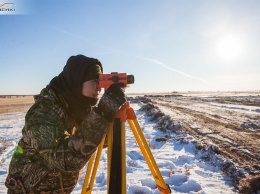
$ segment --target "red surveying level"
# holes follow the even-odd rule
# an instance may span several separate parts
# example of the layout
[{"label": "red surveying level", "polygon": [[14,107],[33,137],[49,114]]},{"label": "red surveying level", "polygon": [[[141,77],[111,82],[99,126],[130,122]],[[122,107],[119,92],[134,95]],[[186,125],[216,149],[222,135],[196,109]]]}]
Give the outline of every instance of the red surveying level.
[{"label": "red surveying level", "polygon": [[[134,135],[144,157],[152,174],[157,186],[158,190],[163,194],[167,194],[171,193],[170,187],[164,181],[158,167],[152,154],[148,144],[143,134],[138,122],[135,114],[133,108],[130,107],[130,103],[127,101],[120,109],[117,113],[112,123],[110,124],[107,136],[108,141],[108,145],[107,174],[107,194],[126,194],[126,157],[125,134],[125,122],[127,121]],[[90,194],[92,191],[95,177],[102,151],[105,140],[104,138],[98,148],[97,152],[92,155],[88,163],[88,166],[81,194]],[[112,73],[110,74],[101,74],[99,78],[99,83],[101,88],[107,89],[110,85],[115,83],[120,84],[124,87],[134,83],[134,75],[128,75],[125,73]]]},{"label": "red surveying level", "polygon": [[121,73],[113,72],[110,74],[100,74],[99,79],[99,83],[101,88],[108,89],[108,88],[111,84],[115,84],[116,83],[121,84],[121,87],[125,88],[126,86],[127,88],[128,84],[133,84],[134,82],[134,77],[133,75],[129,75],[126,73]]}]

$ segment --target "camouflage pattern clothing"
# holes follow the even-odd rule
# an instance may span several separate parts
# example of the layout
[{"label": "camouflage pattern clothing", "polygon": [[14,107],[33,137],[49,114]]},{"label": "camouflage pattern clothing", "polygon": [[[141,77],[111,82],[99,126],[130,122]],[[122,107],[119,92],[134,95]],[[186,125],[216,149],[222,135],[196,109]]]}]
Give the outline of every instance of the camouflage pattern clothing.
[{"label": "camouflage pattern clothing", "polygon": [[41,91],[40,95],[35,96],[35,103],[30,109],[26,115],[25,120],[25,125],[22,131],[22,137],[18,144],[17,148],[13,155],[9,169],[9,174],[5,183],[9,193],[51,193],[55,194],[70,193],[76,185],[84,166],[107,133],[109,122],[91,109],[84,120],[78,126],[68,110],[68,105],[62,97],[56,95],[50,87],[47,87]]}]

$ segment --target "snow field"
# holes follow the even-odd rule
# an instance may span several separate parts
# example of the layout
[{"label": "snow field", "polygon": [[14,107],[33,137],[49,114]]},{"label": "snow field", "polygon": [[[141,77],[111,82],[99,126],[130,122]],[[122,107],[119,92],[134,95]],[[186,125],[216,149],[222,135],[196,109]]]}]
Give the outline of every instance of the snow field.
[{"label": "snow field", "polygon": [[[165,181],[170,187],[173,193],[189,193],[193,194],[220,193],[236,193],[230,178],[221,171],[217,165],[213,165],[211,161],[205,160],[207,153],[202,150],[196,150],[193,137],[187,135],[183,133],[174,133],[172,132],[166,133],[157,130],[156,123],[152,122],[145,114],[145,112],[139,110],[142,105],[134,103],[131,105],[134,109],[144,135],[149,145],[156,162]],[[126,164],[127,194],[158,194],[159,192],[157,188],[152,175],[129,127],[128,123],[126,123]],[[21,136],[21,131],[24,124],[24,111],[10,114],[0,114],[0,138],[7,148],[1,152],[0,161],[0,193],[6,193],[6,189],[4,185],[12,153],[15,149],[18,142]],[[107,178],[107,149],[103,149],[95,180],[94,188],[92,193],[97,194],[102,194],[107,192],[107,188],[106,184]],[[77,194],[81,193],[82,188],[86,171],[85,167],[76,187],[74,189],[72,193]],[[156,138],[166,136],[164,135],[172,136],[166,141],[157,143]]]}]

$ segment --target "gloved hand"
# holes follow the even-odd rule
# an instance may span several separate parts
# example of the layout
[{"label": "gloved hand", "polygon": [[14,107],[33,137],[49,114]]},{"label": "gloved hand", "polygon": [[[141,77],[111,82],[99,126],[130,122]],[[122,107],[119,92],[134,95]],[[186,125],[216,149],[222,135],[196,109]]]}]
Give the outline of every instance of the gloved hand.
[{"label": "gloved hand", "polygon": [[111,122],[121,106],[127,101],[123,90],[120,86],[119,84],[113,84],[107,89],[101,98],[98,104],[94,109],[95,112],[102,116],[110,122]]}]

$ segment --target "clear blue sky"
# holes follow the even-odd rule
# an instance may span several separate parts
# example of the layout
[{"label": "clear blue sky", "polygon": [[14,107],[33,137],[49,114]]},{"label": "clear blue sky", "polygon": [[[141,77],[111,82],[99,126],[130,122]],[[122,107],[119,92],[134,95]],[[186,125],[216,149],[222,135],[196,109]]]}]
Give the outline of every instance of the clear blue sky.
[{"label": "clear blue sky", "polygon": [[0,94],[36,94],[49,83],[52,78],[60,73],[67,60],[71,55],[82,54],[99,59],[104,67],[104,73],[109,73],[113,71],[126,72],[135,76],[135,83],[128,88],[126,92],[161,92],[184,91],[260,90],[260,0],[188,0],[184,1],[176,0],[126,0],[122,1],[116,0],[105,1],[97,0],[58,0],[54,1],[47,0],[43,1],[37,0],[0,0],[0,4],[7,3],[15,3],[15,12],[7,14],[0,13],[0,33],[1,37],[0,50]]}]

